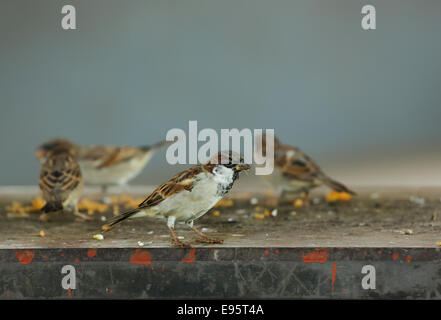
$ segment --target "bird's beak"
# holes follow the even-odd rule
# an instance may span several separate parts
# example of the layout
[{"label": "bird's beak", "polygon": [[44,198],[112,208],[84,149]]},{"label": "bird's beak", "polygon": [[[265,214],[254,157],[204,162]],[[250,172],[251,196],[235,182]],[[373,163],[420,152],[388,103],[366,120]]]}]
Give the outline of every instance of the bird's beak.
[{"label": "bird's beak", "polygon": [[250,168],[250,166],[246,164],[239,164],[235,166],[235,169],[238,171],[249,170]]}]

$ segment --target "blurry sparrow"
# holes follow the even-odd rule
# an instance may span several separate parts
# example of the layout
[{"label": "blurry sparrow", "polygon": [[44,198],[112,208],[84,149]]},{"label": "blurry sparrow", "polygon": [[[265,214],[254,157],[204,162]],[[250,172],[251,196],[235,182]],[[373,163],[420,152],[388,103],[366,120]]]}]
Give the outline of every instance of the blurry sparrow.
[{"label": "blurry sparrow", "polygon": [[[243,164],[241,158],[236,154],[230,151],[223,151],[212,157],[208,163],[194,166],[176,175],[167,182],[161,185],[157,188],[139,205],[137,209],[122,213],[114,218],[107,224],[102,227],[102,231],[108,231],[125,219],[129,218],[148,217],[159,218],[167,221],[167,225],[172,235],[172,243],[186,247],[189,243],[182,242],[178,237],[174,229],[175,222],[185,222],[194,232],[200,236],[200,241],[211,243],[222,243],[222,240],[209,237],[193,226],[194,221],[203,215],[215,205],[232,187],[234,182],[238,177],[240,171],[250,169],[249,165]],[[223,165],[221,161],[226,162]]]},{"label": "blurry sparrow", "polygon": [[105,146],[101,145],[79,146],[66,139],[53,139],[43,144],[37,148],[36,155],[40,160],[44,159],[48,151],[61,145],[74,149],[83,174],[86,185],[100,185],[105,193],[108,186],[117,185],[124,185],[139,174],[157,150],[169,144],[173,143],[173,141],[164,141],[151,146],[134,147],[130,146]]},{"label": "blurry sparrow", "polygon": [[74,150],[63,145],[48,152],[47,157],[40,170],[39,185],[43,199],[47,202],[42,209],[43,213],[40,219],[44,221],[47,220],[47,213],[59,211],[66,209],[85,220],[91,219],[79,212],[77,206],[78,201],[83,191],[83,182],[80,167],[75,159],[75,150]]},{"label": "blurry sparrow", "polygon": [[[307,205],[308,194],[310,190],[321,185],[325,185],[334,190],[340,192],[346,192],[355,195],[355,192],[349,189],[341,183],[334,180],[327,176],[313,160],[299,149],[295,147],[281,144],[278,139],[274,136],[274,170],[272,174],[261,176],[274,187],[278,189],[281,195],[285,193],[301,193]],[[260,136],[256,139],[255,152],[261,150],[264,156],[266,153],[266,136]]]}]

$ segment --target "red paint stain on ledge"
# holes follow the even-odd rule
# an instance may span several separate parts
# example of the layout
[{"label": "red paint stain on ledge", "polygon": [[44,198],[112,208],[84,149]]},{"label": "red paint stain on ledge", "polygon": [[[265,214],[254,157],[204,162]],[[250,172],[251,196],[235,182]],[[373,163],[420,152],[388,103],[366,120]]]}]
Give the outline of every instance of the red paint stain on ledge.
[{"label": "red paint stain on ledge", "polygon": [[334,292],[334,288],[335,280],[336,276],[337,268],[336,262],[333,262],[332,275],[332,292]]},{"label": "red paint stain on ledge", "polygon": [[97,253],[97,249],[95,248],[91,248],[93,249],[88,249],[87,255],[89,258],[93,258]]},{"label": "red paint stain on ledge", "polygon": [[131,255],[130,259],[130,263],[135,264],[145,265],[147,266],[151,264],[151,257],[150,253],[146,250],[140,249],[136,249],[135,253]]},{"label": "red paint stain on ledge", "polygon": [[31,263],[34,257],[34,251],[29,249],[27,250],[22,250],[16,253],[16,258],[17,258],[19,263],[23,264],[27,264]]},{"label": "red paint stain on ledge", "polygon": [[316,250],[312,252],[305,255],[306,254],[302,254],[303,258],[303,262],[308,263],[323,263],[327,261],[328,259],[329,249],[314,249]]},{"label": "red paint stain on ledge", "polygon": [[195,262],[196,259],[195,258],[196,248],[192,248],[189,252],[187,256],[182,259],[182,262],[191,263]]}]

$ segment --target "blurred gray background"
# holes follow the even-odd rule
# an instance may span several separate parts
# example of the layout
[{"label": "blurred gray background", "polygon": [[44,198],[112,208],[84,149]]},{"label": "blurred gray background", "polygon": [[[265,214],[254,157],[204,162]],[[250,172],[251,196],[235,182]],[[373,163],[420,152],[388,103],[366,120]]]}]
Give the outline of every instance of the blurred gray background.
[{"label": "blurred gray background", "polygon": [[[168,128],[181,128],[187,131],[189,120],[198,120],[200,128],[274,128],[281,141],[299,146],[311,156],[332,176],[349,184],[441,185],[441,0],[391,0],[387,1],[235,0],[141,0],[137,1],[99,0],[90,1],[66,0],[1,0],[0,8],[0,185],[36,185],[40,166],[34,155],[35,146],[54,136],[67,137],[79,143],[140,145],[153,143],[165,138]],[[165,152],[161,151],[132,184],[155,184],[165,180],[180,169],[165,164]],[[366,4],[375,4],[377,12],[377,31],[361,30],[361,7]],[[65,4],[75,5],[77,13],[77,30],[64,31],[61,27],[61,7]]]}]

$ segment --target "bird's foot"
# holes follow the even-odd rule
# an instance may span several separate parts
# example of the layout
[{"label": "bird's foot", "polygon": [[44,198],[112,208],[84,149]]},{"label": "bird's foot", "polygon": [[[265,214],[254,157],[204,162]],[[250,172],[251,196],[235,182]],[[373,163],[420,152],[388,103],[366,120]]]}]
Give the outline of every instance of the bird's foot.
[{"label": "bird's foot", "polygon": [[78,222],[84,222],[93,220],[93,218],[77,211],[75,211],[73,212],[76,217],[75,221]]},{"label": "bird's foot", "polygon": [[180,240],[177,238],[172,238],[171,241],[172,244],[177,246],[184,247],[191,247],[191,244],[188,242],[184,242]]},{"label": "bird's foot", "polygon": [[169,226],[169,230],[170,230],[172,237],[171,242],[174,246],[175,245],[182,247],[190,247],[191,245],[190,243],[181,241],[175,231],[173,227]]},{"label": "bird's foot", "polygon": [[223,243],[223,240],[215,238],[209,237],[201,231],[191,225],[191,229],[199,236],[196,240],[197,242],[210,243],[214,244],[215,243]]},{"label": "bird's foot", "polygon": [[206,237],[199,237],[194,240],[197,242],[203,243],[216,244],[222,244],[223,242],[223,240],[222,239],[207,237],[209,236],[204,236]]}]

